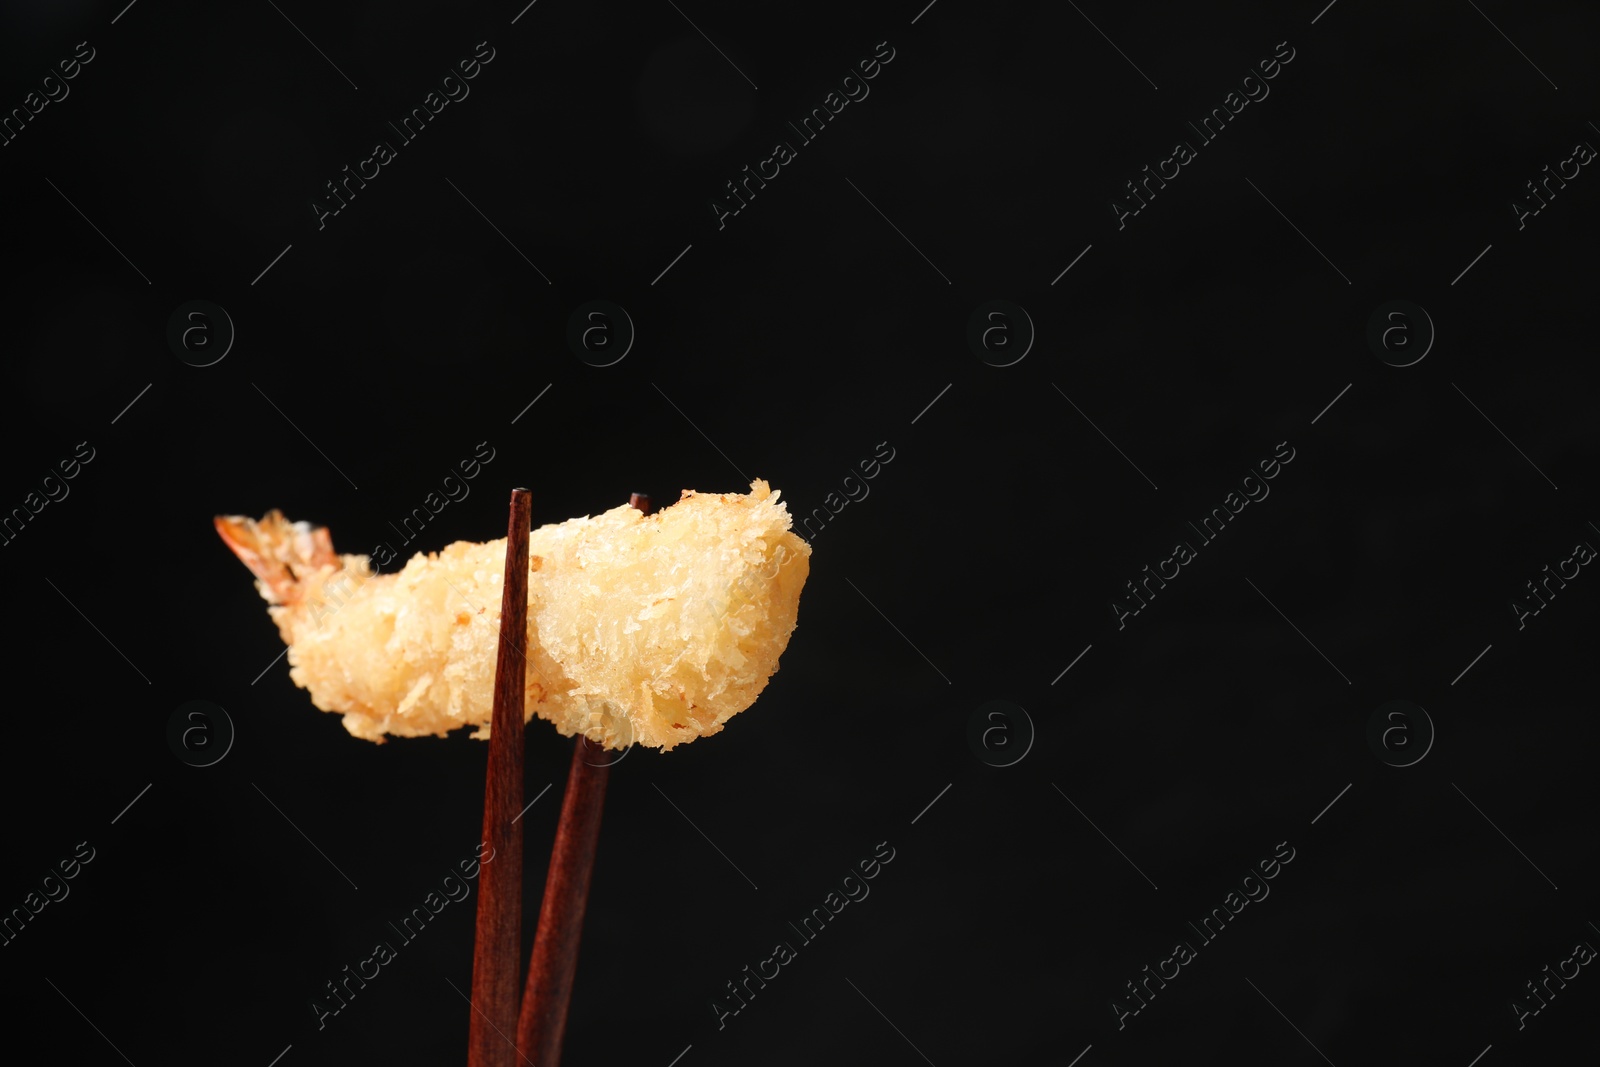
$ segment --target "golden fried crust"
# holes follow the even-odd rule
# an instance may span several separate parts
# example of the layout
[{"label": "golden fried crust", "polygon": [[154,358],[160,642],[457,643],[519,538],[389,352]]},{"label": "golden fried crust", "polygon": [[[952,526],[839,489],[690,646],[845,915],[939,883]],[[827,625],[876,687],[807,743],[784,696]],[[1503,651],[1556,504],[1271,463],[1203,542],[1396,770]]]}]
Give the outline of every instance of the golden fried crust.
[{"label": "golden fried crust", "polygon": [[[648,517],[625,504],[599,515],[541,527],[530,533],[527,712],[550,721],[564,736],[581,733],[611,749],[634,743],[664,749],[722,729],[727,720],[753,703],[774,671],[796,623],[799,596],[809,571],[810,546],[791,531],[788,511],[765,482],[757,480],[748,495],[685,493],[679,502]],[[269,609],[290,647],[291,678],[324,710],[341,712],[350,734],[376,741],[392,736],[442,735],[465,724],[488,736],[506,541],[482,543],[457,542],[434,554],[417,554],[397,574],[373,577],[364,556],[348,556],[305,577],[299,601]]]}]

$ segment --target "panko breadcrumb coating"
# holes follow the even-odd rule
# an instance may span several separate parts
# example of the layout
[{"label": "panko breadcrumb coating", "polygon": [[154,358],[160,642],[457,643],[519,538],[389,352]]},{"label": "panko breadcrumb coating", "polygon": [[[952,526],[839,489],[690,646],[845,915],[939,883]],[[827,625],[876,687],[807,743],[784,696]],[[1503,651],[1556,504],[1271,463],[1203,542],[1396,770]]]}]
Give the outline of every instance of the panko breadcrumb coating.
[{"label": "panko breadcrumb coating", "polygon": [[[775,670],[796,623],[799,594],[808,574],[811,547],[793,532],[786,507],[764,481],[756,480],[747,495],[685,492],[677,503],[647,517],[629,505],[530,531],[526,707],[568,736],[580,733],[610,749],[634,743],[664,749],[713,733],[755,700]],[[289,521],[274,509],[258,522],[238,515],[216,518],[217,531],[251,571],[287,646],[291,677],[324,711],[339,712],[350,734],[382,743],[386,736],[442,735],[464,725],[476,726],[475,738],[489,735],[506,541],[457,542],[436,553],[414,555],[397,574],[373,575],[366,555],[335,555],[327,529]]]}]

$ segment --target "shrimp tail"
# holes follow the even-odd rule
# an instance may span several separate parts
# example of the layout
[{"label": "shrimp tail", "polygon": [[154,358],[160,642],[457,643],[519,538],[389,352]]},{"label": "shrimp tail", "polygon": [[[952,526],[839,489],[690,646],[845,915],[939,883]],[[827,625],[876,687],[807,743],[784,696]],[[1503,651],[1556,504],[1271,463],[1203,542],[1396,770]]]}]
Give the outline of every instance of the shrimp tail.
[{"label": "shrimp tail", "polygon": [[305,598],[305,582],[325,568],[340,569],[344,562],[334,551],[328,529],[305,522],[290,523],[279,510],[273,509],[258,522],[245,516],[216,516],[213,523],[223,541],[257,578],[262,596],[272,605],[296,605]]}]

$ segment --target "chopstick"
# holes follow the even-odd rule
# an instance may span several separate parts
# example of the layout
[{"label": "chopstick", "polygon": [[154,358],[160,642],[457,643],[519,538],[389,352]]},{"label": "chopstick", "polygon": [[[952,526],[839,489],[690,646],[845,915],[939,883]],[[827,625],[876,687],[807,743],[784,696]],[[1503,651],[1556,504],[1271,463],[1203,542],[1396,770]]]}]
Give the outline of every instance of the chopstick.
[{"label": "chopstick", "polygon": [[515,818],[522,807],[524,768],[524,735],[529,547],[531,492],[518,487],[511,493],[500,629],[495,675],[484,808],[483,839],[490,846],[489,859],[480,865],[471,996],[472,1013],[469,1040],[468,1067],[512,1067],[531,1060],[512,1044],[518,1017],[522,871],[522,828]]},{"label": "chopstick", "polygon": [[[611,761],[606,751],[579,734],[575,742],[535,936],[517,1030],[517,1045],[540,1067],[558,1067],[561,1053]],[[629,504],[648,516],[651,502],[646,494],[633,493]]]}]

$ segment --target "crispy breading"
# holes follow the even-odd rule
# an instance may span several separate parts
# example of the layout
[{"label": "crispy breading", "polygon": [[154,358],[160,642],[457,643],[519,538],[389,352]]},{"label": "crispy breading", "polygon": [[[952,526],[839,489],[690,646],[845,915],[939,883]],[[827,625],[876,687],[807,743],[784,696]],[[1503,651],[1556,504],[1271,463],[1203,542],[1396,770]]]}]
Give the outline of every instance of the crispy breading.
[{"label": "crispy breading", "polygon": [[[552,722],[563,736],[581,733],[611,749],[634,743],[665,749],[722,729],[728,719],[752,704],[774,672],[796,623],[799,594],[809,572],[810,545],[790,531],[790,515],[766,482],[756,480],[749,495],[685,493],[676,504],[647,517],[628,505],[530,531],[527,712]],[[351,735],[381,742],[387,736],[440,735],[463,725],[476,726],[475,738],[488,736],[506,542],[458,543],[412,558],[397,574],[373,575],[366,556],[334,556],[326,531],[272,512],[259,522],[241,517],[218,517],[217,530],[252,570],[289,650],[290,675],[320,709],[341,713]]]}]

